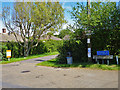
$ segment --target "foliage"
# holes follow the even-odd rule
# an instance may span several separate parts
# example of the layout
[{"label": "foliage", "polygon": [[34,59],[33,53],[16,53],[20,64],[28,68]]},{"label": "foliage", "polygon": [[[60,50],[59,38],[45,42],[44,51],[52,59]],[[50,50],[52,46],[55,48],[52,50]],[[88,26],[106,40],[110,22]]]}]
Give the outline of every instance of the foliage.
[{"label": "foliage", "polygon": [[[3,22],[5,23],[5,27],[6,25],[8,31],[13,33],[16,38],[17,42],[18,40],[18,36],[20,35],[24,43],[24,44],[19,43],[23,48],[24,46],[24,55],[27,56],[29,55],[30,49],[38,45],[40,37],[44,34],[52,35],[54,33],[61,27],[64,22],[65,24],[64,16],[63,11],[64,13],[64,10],[59,2],[15,2],[14,4],[14,8],[12,9],[9,7],[3,7],[3,15],[2,13]],[[36,40],[36,43],[33,41]],[[20,34],[18,35],[16,34]]]},{"label": "foliage", "polygon": [[96,69],[109,70],[120,70],[120,64],[119,66],[117,65],[112,64],[110,65],[100,64],[86,63],[81,62],[83,63],[74,63],[70,65],[68,64],[60,64],[56,62],[58,61],[57,58],[54,59],[46,61],[36,64],[38,66],[42,66],[55,67],[62,67],[60,68],[64,67],[63,68],[67,67],[74,68],[74,67],[81,68],[85,68]]},{"label": "foliage", "polygon": [[57,41],[59,40],[47,40],[45,43],[45,47],[47,48],[47,52],[50,52],[57,51],[58,48],[63,45],[63,40]]},{"label": "foliage", "polygon": [[67,52],[71,52],[72,53],[73,61],[74,62],[86,62],[87,58],[86,54],[87,56],[87,51],[86,40],[82,41],[82,42],[79,40],[75,41],[77,40],[71,40],[73,39],[69,40],[70,41],[67,40],[63,42],[63,46],[60,46],[58,50],[59,54],[60,53],[58,58],[58,62],[61,63],[66,63]]},{"label": "foliage", "polygon": [[72,32],[71,39],[81,40],[84,40],[86,37],[84,30],[85,29],[75,29],[73,34]]},{"label": "foliage", "polygon": [[[45,43],[42,39],[41,42],[40,40],[38,46],[31,49],[29,53],[31,55],[41,54],[44,53],[57,51],[57,48],[62,45],[63,41],[62,40],[58,41],[54,40],[45,40]],[[1,59],[6,60],[7,60],[6,57],[6,50],[8,50],[8,49],[12,51],[12,58],[23,57],[24,55],[24,48],[17,43],[19,42],[6,42],[2,43],[2,50],[3,58]],[[35,41],[34,43],[36,43]]]},{"label": "foliage", "polygon": [[[81,40],[81,36],[84,36],[84,31],[90,30],[95,34],[91,35],[92,50],[92,54],[95,55],[96,55],[96,51],[103,50],[109,50],[110,52],[110,54],[115,55],[119,52],[120,54],[120,23],[119,10],[116,5],[116,2],[91,2],[91,6],[89,10],[90,12],[90,16],[88,16],[88,12],[87,5],[79,3],[74,7],[73,6],[73,11],[71,11],[72,18],[75,22],[75,26],[73,26],[78,28],[74,29],[75,30],[74,37],[77,36],[75,37],[79,36]],[[87,18],[89,17],[90,19]],[[81,30],[81,35],[80,33]]]},{"label": "foliage", "polygon": [[63,39],[65,35],[71,35],[72,33],[72,31],[68,29],[63,29],[65,30],[61,30],[59,36],[59,38]]}]

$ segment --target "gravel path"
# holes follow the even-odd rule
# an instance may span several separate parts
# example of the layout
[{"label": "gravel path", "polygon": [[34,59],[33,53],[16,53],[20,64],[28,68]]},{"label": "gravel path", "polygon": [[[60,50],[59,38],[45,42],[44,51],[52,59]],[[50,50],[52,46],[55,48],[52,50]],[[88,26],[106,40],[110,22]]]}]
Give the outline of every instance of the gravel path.
[{"label": "gravel path", "polygon": [[67,69],[62,68],[58,68],[41,66],[35,66],[36,64],[41,62],[44,61],[49,60],[56,57],[58,55],[50,55],[52,56],[47,56],[34,59],[31,59],[19,62],[3,65],[2,66],[2,82],[3,88],[117,88],[118,86],[118,71],[99,70],[86,69],[74,68],[65,68]]}]

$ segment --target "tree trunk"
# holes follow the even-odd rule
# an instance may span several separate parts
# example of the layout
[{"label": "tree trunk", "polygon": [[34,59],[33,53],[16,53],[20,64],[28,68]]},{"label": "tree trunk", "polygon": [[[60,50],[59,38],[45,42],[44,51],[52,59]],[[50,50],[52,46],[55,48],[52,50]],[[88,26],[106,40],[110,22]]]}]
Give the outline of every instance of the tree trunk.
[{"label": "tree trunk", "polygon": [[29,55],[29,53],[30,49],[28,48],[24,48],[24,57],[30,56]]},{"label": "tree trunk", "polygon": [[27,57],[28,55],[29,57],[30,47],[28,47],[27,52]]},{"label": "tree trunk", "polygon": [[30,49],[32,48],[29,42],[26,41],[24,44],[24,57],[30,56],[29,55]]},{"label": "tree trunk", "polygon": [[30,49],[29,44],[28,42],[24,42],[24,57],[27,57],[29,54]]}]

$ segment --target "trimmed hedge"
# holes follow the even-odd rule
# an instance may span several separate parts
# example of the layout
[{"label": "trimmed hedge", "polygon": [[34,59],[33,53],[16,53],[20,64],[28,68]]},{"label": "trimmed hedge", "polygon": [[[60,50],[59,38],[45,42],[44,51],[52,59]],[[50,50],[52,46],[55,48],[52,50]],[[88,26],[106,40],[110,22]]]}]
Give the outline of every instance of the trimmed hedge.
[{"label": "trimmed hedge", "polygon": [[[63,41],[62,40],[56,41],[58,40],[41,40],[38,45],[38,46],[31,49],[29,53],[29,55],[33,55],[40,54],[48,52],[52,52],[57,51],[57,48],[63,44]],[[24,48],[21,46],[20,46],[18,42],[3,42],[2,45],[2,58],[3,60],[7,60],[6,57],[6,50],[11,50],[12,52],[12,58],[23,57],[24,55]]]}]

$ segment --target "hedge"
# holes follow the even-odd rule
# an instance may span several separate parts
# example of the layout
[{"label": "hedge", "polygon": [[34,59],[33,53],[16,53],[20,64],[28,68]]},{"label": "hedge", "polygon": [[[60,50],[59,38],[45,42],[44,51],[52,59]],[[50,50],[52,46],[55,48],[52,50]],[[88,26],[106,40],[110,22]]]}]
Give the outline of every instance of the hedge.
[{"label": "hedge", "polygon": [[[72,53],[73,63],[79,63],[88,62],[87,52],[88,53],[87,51],[89,50],[87,50],[88,46],[87,41],[86,43],[87,39],[88,38],[80,40],[75,40],[73,39],[67,40],[63,42],[63,46],[60,46],[58,49],[59,53],[60,53],[57,59],[57,63],[62,64],[66,64],[67,62],[67,58],[66,60],[67,54],[67,52],[71,52]],[[116,59],[114,52],[113,54],[113,50],[106,49],[109,50],[111,55],[114,55],[113,59],[111,61],[110,59],[110,64],[116,64]],[[92,48],[92,52],[91,50],[92,58],[94,54],[95,56],[97,51],[97,50],[94,48],[98,46],[96,44],[96,46],[92,44],[93,45]],[[90,63],[97,63],[95,59],[92,59],[92,62]],[[107,64],[107,60],[104,60],[104,63]],[[102,60],[100,60],[100,64],[102,64]],[[99,48],[98,49],[99,51]],[[104,51],[104,48],[103,49]]]},{"label": "hedge", "polygon": [[[61,40],[57,41],[59,40],[41,40],[38,45],[38,46],[31,49],[29,53],[29,55],[33,55],[40,54],[48,52],[52,52],[57,51],[57,48],[63,44],[63,41]],[[12,42],[14,41],[10,42],[3,42],[2,45],[2,59],[5,60],[6,60],[6,50],[11,50],[12,52],[12,58],[14,58],[23,57],[24,55],[24,48],[21,46],[20,46],[18,42]],[[35,41],[34,43],[36,43]]]}]

